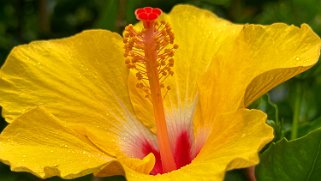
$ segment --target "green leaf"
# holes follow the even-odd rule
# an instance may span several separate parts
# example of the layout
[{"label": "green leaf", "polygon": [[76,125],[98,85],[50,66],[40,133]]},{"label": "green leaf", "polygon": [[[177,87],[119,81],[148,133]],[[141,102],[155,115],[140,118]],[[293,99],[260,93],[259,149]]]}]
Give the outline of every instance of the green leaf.
[{"label": "green leaf", "polygon": [[115,31],[116,29],[116,23],[118,10],[119,2],[116,0],[111,0],[107,1],[101,1],[101,6],[100,15],[94,26],[98,28],[109,29],[107,30]]},{"label": "green leaf", "polygon": [[300,127],[299,132],[299,136],[303,136],[316,129],[321,128],[321,117],[320,117],[316,119],[312,121],[311,121],[304,125]]},{"label": "green leaf", "polygon": [[265,151],[261,156],[261,162],[256,168],[256,174],[257,180],[270,181],[280,180],[285,181],[292,181],[296,180],[301,181],[313,181],[320,180],[321,176],[320,172],[321,168],[321,129],[317,129],[309,134],[296,140],[290,141],[283,139],[277,143],[273,143],[270,148]]},{"label": "green leaf", "polygon": [[268,117],[269,120],[273,120],[277,122],[279,121],[278,118],[278,109],[277,105],[272,102],[269,95],[270,94],[266,94],[264,95],[253,104],[257,104],[255,105],[254,105],[256,109],[259,109],[267,113]]},{"label": "green leaf", "polygon": [[251,104],[249,108],[252,109],[259,109],[265,112],[268,116],[268,118],[267,123],[271,126],[273,127],[275,136],[274,141],[277,141],[283,138],[282,126],[283,126],[281,121],[279,119],[279,113],[278,106],[274,103],[271,100],[269,94],[265,94],[260,98],[258,100]]}]

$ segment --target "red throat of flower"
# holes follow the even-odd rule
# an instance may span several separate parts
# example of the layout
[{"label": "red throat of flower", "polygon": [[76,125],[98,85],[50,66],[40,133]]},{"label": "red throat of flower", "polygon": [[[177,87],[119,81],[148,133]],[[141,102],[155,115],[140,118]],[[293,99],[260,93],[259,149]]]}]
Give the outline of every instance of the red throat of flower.
[{"label": "red throat of flower", "polygon": [[178,46],[174,44],[174,35],[169,24],[164,21],[157,22],[157,18],[161,15],[161,10],[157,8],[146,7],[135,10],[135,12],[137,19],[143,22],[144,28],[140,31],[135,30],[132,25],[127,26],[124,33],[125,55],[125,62],[128,68],[135,73],[137,80],[136,87],[142,91],[146,98],[150,100],[153,106],[155,122],[156,122],[157,138],[162,166],[163,172],[167,172],[178,169],[177,168],[170,144],[169,136],[166,123],[163,100],[170,88],[171,87],[165,85],[165,79],[174,74],[172,70],[174,63],[174,50],[178,48]]}]

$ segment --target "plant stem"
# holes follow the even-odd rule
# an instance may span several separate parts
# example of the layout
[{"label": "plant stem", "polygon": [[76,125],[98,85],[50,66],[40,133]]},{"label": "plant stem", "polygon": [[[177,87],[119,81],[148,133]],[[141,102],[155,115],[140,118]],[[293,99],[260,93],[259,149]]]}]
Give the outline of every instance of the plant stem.
[{"label": "plant stem", "polygon": [[246,169],[247,173],[247,180],[250,181],[256,181],[255,170],[255,166],[251,166],[253,167],[250,167]]},{"label": "plant stem", "polygon": [[291,134],[291,140],[296,139],[298,134],[298,127],[300,116],[301,107],[303,94],[303,87],[301,83],[299,82],[297,82],[295,86],[295,100],[294,109],[293,120]]}]

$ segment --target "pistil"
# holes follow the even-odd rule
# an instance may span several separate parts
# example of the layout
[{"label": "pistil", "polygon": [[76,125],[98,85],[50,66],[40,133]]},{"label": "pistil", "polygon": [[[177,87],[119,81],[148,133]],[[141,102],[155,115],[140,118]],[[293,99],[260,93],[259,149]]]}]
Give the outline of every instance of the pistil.
[{"label": "pistil", "polygon": [[176,169],[176,166],[170,145],[167,127],[166,123],[165,116],[163,101],[161,90],[159,75],[157,67],[157,59],[156,44],[154,38],[154,30],[153,26],[149,27],[145,27],[144,38],[145,49],[146,69],[148,79],[151,93],[151,100],[153,105],[154,113],[155,121],[156,119],[157,136],[163,168],[165,172],[171,171]]},{"label": "pistil", "polygon": [[174,72],[170,69],[174,66],[174,59],[172,58],[174,54],[174,49],[178,48],[178,46],[173,44],[174,40],[174,36],[169,25],[163,21],[159,23],[155,21],[161,13],[161,9],[147,7],[136,10],[136,17],[143,22],[144,27],[141,32],[136,32],[132,26],[130,25],[126,27],[124,36],[126,64],[127,64],[128,68],[134,70],[138,81],[136,87],[144,91],[146,98],[150,99],[153,106],[154,116],[156,122],[157,138],[163,171],[163,173],[178,169],[177,168],[170,143],[166,122],[163,99],[171,88],[164,85],[164,81],[168,76],[172,76]]}]

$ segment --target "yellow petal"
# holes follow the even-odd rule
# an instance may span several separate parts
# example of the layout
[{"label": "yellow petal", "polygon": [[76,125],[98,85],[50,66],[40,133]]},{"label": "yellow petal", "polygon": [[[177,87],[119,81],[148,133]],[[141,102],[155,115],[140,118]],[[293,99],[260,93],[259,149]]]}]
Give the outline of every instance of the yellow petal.
[{"label": "yellow petal", "polygon": [[127,69],[124,64],[123,55],[122,39],[118,34],[103,30],[89,30],[68,38],[46,41],[38,41],[25,45],[19,46],[13,49],[0,71],[0,103],[3,108],[3,115],[8,122],[11,122],[20,115],[29,110],[37,106],[43,106],[51,113],[58,118],[64,121],[70,126],[77,128],[84,129],[88,132],[102,132],[101,136],[108,137],[105,141],[109,146],[107,151],[112,155],[116,146],[112,146],[117,139],[114,139],[115,135],[122,130],[122,126],[126,122],[132,120],[132,109],[127,88]]},{"label": "yellow petal", "polygon": [[265,145],[273,139],[273,129],[265,123],[266,119],[266,114],[258,110],[239,109],[238,111],[217,116],[213,122],[214,126],[210,136],[197,157],[196,156],[195,162],[203,162],[207,160],[210,162],[214,162],[220,165],[225,165],[225,170],[248,167],[256,164],[259,162],[258,153]]},{"label": "yellow petal", "polygon": [[103,177],[115,175],[115,171],[118,171],[118,175],[125,175],[124,166],[129,168],[139,173],[148,175],[154,167],[155,159],[154,154],[150,153],[142,159],[132,158],[128,157],[124,155],[119,155],[119,157],[117,157],[117,162],[113,162],[112,165],[108,165],[98,172],[97,171],[94,175],[99,177]]},{"label": "yellow petal", "polygon": [[174,7],[168,16],[168,20],[172,27],[175,38],[175,43],[177,43],[179,47],[175,52],[174,61],[175,59],[174,70],[174,77],[168,78],[168,82],[173,90],[168,93],[167,101],[169,105],[173,104],[177,106],[182,107],[189,105],[195,100],[195,96],[198,94],[197,85],[200,76],[204,74],[212,61],[212,57],[220,50],[220,47],[234,37],[237,32],[241,29],[241,25],[235,25],[218,17],[209,11],[186,5],[179,5]]},{"label": "yellow petal", "polygon": [[123,167],[122,167],[118,161],[113,161],[111,162],[100,170],[94,173],[95,176],[98,177],[108,177],[118,175],[125,175]]},{"label": "yellow petal", "polygon": [[317,62],[319,56],[321,43],[319,37],[305,24],[300,28],[279,23],[268,26],[258,25],[245,25],[234,41],[229,44],[224,45],[221,50],[214,55],[212,64],[200,85],[200,92],[202,112],[203,116],[212,117],[223,112],[236,110],[238,108],[247,106],[256,99],[278,84],[283,82],[309,68]]},{"label": "yellow petal", "polygon": [[[259,41],[252,39],[245,43],[253,47],[257,47],[258,51],[255,55],[249,52],[247,57],[252,54],[253,59],[260,58],[262,62],[254,73],[257,75],[248,86],[245,95],[243,105],[247,106],[268,91],[277,85],[308,69],[317,62],[320,54],[321,40],[311,29],[307,24],[303,24],[300,29],[294,27],[290,27],[283,24],[275,24],[269,27],[265,27],[265,30],[259,30],[259,27],[249,27],[245,29],[244,36],[257,37],[261,37],[268,36],[264,42]],[[271,42],[271,35],[280,36],[277,40],[273,40],[276,47],[267,45]],[[281,33],[285,31],[289,31],[286,33]],[[272,54],[273,50],[277,52]],[[257,55],[261,53],[261,57]],[[275,61],[268,61],[273,59]]]},{"label": "yellow petal", "polygon": [[145,97],[144,93],[139,89],[137,89],[136,85],[137,81],[136,76],[132,73],[130,73],[128,77],[128,84],[129,92],[133,108],[134,108],[135,114],[138,119],[148,128],[153,132],[156,133],[155,120],[154,121],[153,109],[151,101]]},{"label": "yellow petal", "polygon": [[96,171],[106,164],[114,159],[106,155],[85,138],[74,131],[66,127],[65,124],[53,116],[43,108],[36,108],[22,115],[6,127],[0,136],[0,159],[1,161],[10,165],[12,170],[20,172],[23,171],[30,172],[42,178],[57,176],[64,178],[73,178],[82,176]]},{"label": "yellow petal", "polygon": [[[197,84],[200,76],[204,74],[213,59],[212,58],[216,53],[220,51],[221,47],[229,43],[238,33],[242,27],[241,25],[236,25],[219,18],[211,12],[188,5],[179,5],[174,7],[170,13],[161,17],[163,19],[171,25],[175,38],[175,44],[178,44],[179,48],[175,51],[174,76],[166,79],[165,85],[169,85],[171,89],[165,97],[165,101],[166,111],[169,117],[174,115],[178,116],[180,120],[175,120],[178,122],[185,120],[190,120],[189,113],[194,111],[189,109],[192,109],[197,101],[198,89]],[[141,120],[149,127],[154,130],[153,112],[149,100],[144,97],[146,95],[141,91],[136,89],[135,76],[129,76],[129,84],[130,96],[136,113]],[[135,26],[137,29],[141,28],[141,23]]]}]

